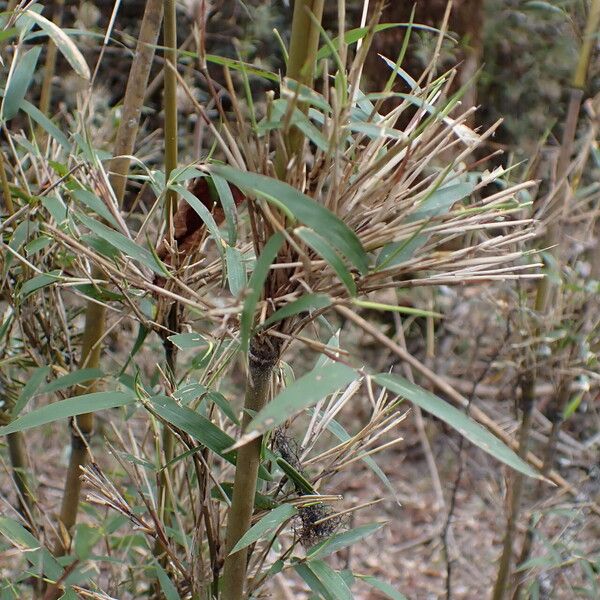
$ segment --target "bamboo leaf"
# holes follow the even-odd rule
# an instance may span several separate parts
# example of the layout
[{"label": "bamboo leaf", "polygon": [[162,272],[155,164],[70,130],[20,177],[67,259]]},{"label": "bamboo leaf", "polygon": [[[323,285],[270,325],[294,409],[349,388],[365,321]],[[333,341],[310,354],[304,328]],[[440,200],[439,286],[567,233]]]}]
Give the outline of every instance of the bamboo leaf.
[{"label": "bamboo leaf", "polygon": [[299,412],[315,404],[322,399],[353,381],[359,377],[355,370],[341,363],[334,363],[329,365],[318,367],[296,380],[280,393],[257,414],[247,427],[248,431],[254,431],[263,432],[278,426]]},{"label": "bamboo leaf", "polygon": [[263,517],[244,534],[235,545],[229,554],[233,554],[256,542],[272,531],[276,529],[281,525],[299,513],[292,504],[283,504],[278,507],[270,511]]},{"label": "bamboo leaf", "polygon": [[396,374],[383,373],[372,377],[378,384],[407,399],[426,411],[435,416],[454,428],[472,443],[497,459],[525,475],[536,478],[542,477],[530,465],[523,460],[512,450],[497,438],[488,430],[459,410],[455,407],[415,384]]},{"label": "bamboo leaf", "polygon": [[0,428],[0,435],[4,435],[25,430],[82,414],[126,405],[135,402],[136,396],[130,392],[107,391],[109,392],[100,392],[77,396],[40,407],[16,419],[8,425]]},{"label": "bamboo leaf", "polygon": [[241,189],[263,198],[279,207],[283,206],[299,221],[324,237],[363,274],[368,273],[368,261],[367,256],[357,236],[345,223],[329,210],[311,198],[284,182],[255,173],[244,172],[229,166],[213,164],[210,168],[211,173],[217,174]]},{"label": "bamboo leaf", "polygon": [[174,345],[183,350],[195,348],[206,348],[210,345],[204,337],[197,333],[182,333],[173,335],[167,337]]},{"label": "bamboo leaf", "polygon": [[280,468],[289,478],[294,484],[296,488],[300,490],[305,494],[319,494],[312,485],[299,470],[294,467],[282,457],[277,457],[276,462]]},{"label": "bamboo leaf", "polygon": [[46,394],[69,388],[76,385],[103,377],[105,372],[98,368],[83,368],[58,378],[42,387],[37,394]]},{"label": "bamboo leaf", "polygon": [[13,118],[19,110],[22,104],[33,79],[38,59],[41,52],[41,46],[37,46],[29,50],[18,58],[18,62],[13,71],[9,79],[0,111],[1,117],[7,121]]},{"label": "bamboo leaf", "polygon": [[26,100],[21,103],[21,109],[33,119],[37,123],[54,139],[67,151],[72,147],[67,138],[55,124],[35,106]]},{"label": "bamboo leaf", "polygon": [[297,572],[314,593],[319,594],[327,600],[353,600],[353,595],[346,583],[339,573],[330,568],[325,562],[318,560],[297,563],[293,566]]},{"label": "bamboo leaf", "polygon": [[237,237],[237,215],[236,206],[231,189],[225,180],[218,176],[215,175],[207,181],[214,186],[216,192],[219,197],[225,216],[228,234],[228,242],[231,246],[235,245]]},{"label": "bamboo leaf", "polygon": [[230,246],[226,246],[225,255],[227,270],[227,278],[230,290],[233,295],[237,297],[240,293],[247,285],[246,271],[241,252],[237,248]]},{"label": "bamboo leaf", "polygon": [[355,576],[376,589],[380,591],[393,600],[408,600],[404,595],[394,589],[392,585],[377,578],[371,576],[367,576],[359,575],[355,574]]},{"label": "bamboo leaf", "polygon": [[[153,412],[169,423],[187,434],[235,466],[237,453],[234,451],[226,452],[227,449],[234,445],[235,440],[204,416],[184,406],[179,405],[171,398],[164,396],[156,396],[150,399],[150,406]],[[258,474],[264,479],[270,479],[268,472],[261,466]]]},{"label": "bamboo leaf", "polygon": [[254,320],[255,311],[263,290],[263,286],[268,274],[271,265],[275,259],[284,239],[282,233],[275,233],[266,244],[256,262],[254,270],[248,284],[249,291],[244,304],[241,317],[241,327],[240,334],[242,351],[247,352],[251,332]]},{"label": "bamboo leaf", "polygon": [[166,600],[182,600],[178,593],[177,589],[171,580],[166,572],[158,562],[154,567],[155,572],[160,584],[160,586]]},{"label": "bamboo leaf", "polygon": [[132,240],[121,233],[81,213],[75,213],[78,219],[95,234],[105,241],[114,248],[152,270],[156,274],[163,276],[168,273],[166,268],[153,253],[137,244]]},{"label": "bamboo leaf", "polygon": [[303,227],[294,229],[294,233],[329,264],[347,289],[351,296],[355,296],[357,292],[355,283],[352,275],[343,262],[340,257],[325,238],[310,229]]},{"label": "bamboo leaf", "polygon": [[377,531],[383,527],[384,523],[373,523],[365,525],[340,533],[335,534],[329,538],[325,539],[314,546],[308,551],[306,556],[308,560],[321,559],[329,555],[354,544]]},{"label": "bamboo leaf", "polygon": [[384,311],[396,312],[424,317],[444,318],[442,314],[437,312],[396,305],[391,305],[359,299],[352,299],[352,303],[363,308]]},{"label": "bamboo leaf", "polygon": [[327,294],[308,294],[280,308],[261,325],[265,328],[278,321],[285,319],[303,312],[308,312],[328,307],[332,304],[332,300]]},{"label": "bamboo leaf", "polygon": [[24,15],[32,20],[42,29],[46,32],[77,74],[87,80],[91,78],[90,70],[82,54],[74,43],[61,28],[54,23],[43,16],[32,10],[25,10]]},{"label": "bamboo leaf", "polygon": [[18,293],[21,299],[26,299],[28,296],[37,291],[60,280],[60,270],[55,270],[48,273],[38,275],[24,282]]},{"label": "bamboo leaf", "polygon": [[63,569],[58,562],[50,553],[29,531],[19,523],[7,517],[0,516],[0,533],[9,540],[11,544],[22,551],[24,555],[34,567],[37,572],[42,573],[52,581],[56,581],[63,575]]},{"label": "bamboo leaf", "polygon": [[449,185],[437,189],[420,202],[417,209],[408,216],[407,222],[412,222],[417,220],[431,218],[448,212],[453,204],[469,196],[473,192],[474,184],[460,183],[459,184]]},{"label": "bamboo leaf", "polygon": [[44,382],[50,372],[50,367],[48,366],[37,368],[31,373],[27,382],[23,388],[13,408],[11,415],[12,419],[14,419],[18,416],[29,401],[36,393],[39,388]]}]

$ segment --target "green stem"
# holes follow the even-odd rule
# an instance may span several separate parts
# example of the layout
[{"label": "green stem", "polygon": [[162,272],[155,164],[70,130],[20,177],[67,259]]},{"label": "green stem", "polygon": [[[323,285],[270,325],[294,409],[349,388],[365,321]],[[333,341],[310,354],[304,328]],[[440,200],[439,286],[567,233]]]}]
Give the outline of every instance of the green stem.
[{"label": "green stem", "polygon": [[7,439],[13,479],[17,488],[19,512],[27,522],[31,522],[32,516],[32,511],[35,501],[34,497],[30,488],[27,474],[29,466],[25,449],[25,439],[22,432],[16,432],[7,435]]},{"label": "green stem", "polygon": [[[289,56],[286,76],[309,88],[313,87],[314,77],[320,34],[320,30],[317,23],[321,23],[324,5],[324,0],[296,0],[293,14]],[[293,126],[286,137],[285,150],[279,148],[275,159],[275,166],[277,174],[280,179],[285,179],[286,169],[286,163],[292,159],[301,157],[304,143],[304,136],[298,128]],[[301,111],[306,112],[308,108],[307,104],[302,103],[297,106]]]},{"label": "green stem", "polygon": [[[174,70],[169,67],[169,63],[176,68],[177,64],[177,45],[176,4],[175,0],[164,0],[164,43],[165,47],[164,54],[165,61],[164,72],[164,125],[165,147],[165,182],[169,179],[171,172],[177,168],[178,158],[177,129],[177,76]],[[170,216],[175,212],[177,205],[177,194],[172,190],[167,190],[165,208],[169,230],[171,225]]]},{"label": "green stem", "polygon": [[[256,489],[262,444],[262,436],[241,447],[238,451],[231,509],[229,514],[226,538],[226,556],[224,566],[222,598],[226,600],[242,600],[245,586],[248,555],[248,547],[230,555],[231,550],[250,527]],[[250,347],[242,430],[246,428],[255,413],[261,410],[267,404],[272,373],[278,359],[278,348],[273,348],[253,338]]]}]

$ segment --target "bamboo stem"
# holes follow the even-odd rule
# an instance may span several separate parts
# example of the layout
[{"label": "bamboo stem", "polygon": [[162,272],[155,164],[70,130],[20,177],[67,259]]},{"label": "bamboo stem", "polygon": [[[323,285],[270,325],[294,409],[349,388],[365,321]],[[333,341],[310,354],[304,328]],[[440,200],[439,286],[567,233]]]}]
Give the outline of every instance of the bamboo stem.
[{"label": "bamboo stem", "polygon": [[111,177],[110,181],[116,197],[121,206],[124,198],[130,161],[129,156],[133,154],[135,142],[137,136],[145,94],[154,57],[162,20],[163,8],[163,0],[147,0],[135,53],[135,59],[132,65],[127,85],[124,99],[120,126],[117,133],[113,158],[110,164]]},{"label": "bamboo stem", "polygon": [[[242,600],[246,578],[248,547],[230,555],[231,550],[250,527],[256,489],[262,442],[262,436],[241,447],[238,451],[231,509],[229,514],[226,538],[226,553],[223,578],[223,600]],[[271,347],[264,342],[253,339],[250,346],[248,370],[242,427],[243,432],[255,413],[261,410],[268,400],[272,372],[278,360],[279,349]]]},{"label": "bamboo stem", "polygon": [[[162,15],[162,4],[156,0],[147,0],[135,57],[129,75],[123,110],[124,117],[121,121],[117,135],[117,153],[131,153],[135,144],[145,89],[148,79]],[[71,444],[71,451],[60,515],[61,532],[64,539],[57,541],[56,554],[60,555],[69,550],[69,537],[76,520],[81,487],[80,474],[81,467],[85,465],[88,459],[87,443],[93,431],[93,413],[78,416],[72,421]],[[105,330],[106,311],[104,307],[90,300],[86,307],[86,317],[83,336],[80,368],[88,367],[95,368],[99,366],[103,338]],[[112,161],[111,166],[112,174],[111,183],[116,184],[115,192],[118,202],[122,204],[129,161],[116,163]],[[92,270],[92,278],[101,279],[104,275],[100,268],[95,266]],[[77,395],[92,391],[93,385],[79,390]],[[123,182],[121,186],[117,185],[119,181]]]},{"label": "bamboo stem", "polygon": [[[164,54],[165,59],[164,74],[164,97],[165,167],[165,181],[168,181],[171,172],[177,168],[178,158],[177,129],[177,76],[175,71],[168,66],[177,67],[177,36],[176,13],[176,0],[164,0],[164,43],[165,47]],[[170,216],[175,212],[177,205],[177,194],[172,190],[167,190],[165,208],[170,232],[171,221]]]},{"label": "bamboo stem", "polygon": [[[286,76],[302,85],[312,88],[313,84],[320,33],[317,23],[321,23],[324,5],[324,0],[296,0],[293,13],[289,57]],[[292,127],[285,139],[285,147],[286,159],[283,149],[278,149],[275,160],[276,173],[280,179],[285,179],[287,164],[293,159],[301,156],[304,143],[304,135],[298,128]],[[309,108],[305,103],[301,103],[297,107],[304,112]]]},{"label": "bamboo stem", "polygon": [[[503,542],[503,549],[497,576],[492,595],[492,600],[503,600],[506,596],[510,582],[512,562],[514,537],[519,516],[524,476],[520,472],[512,471],[512,483],[509,509]],[[519,447],[518,454],[522,459],[527,455],[528,449],[533,409],[535,398],[532,383],[535,379],[528,376],[523,378],[521,385],[522,399],[521,397],[522,419],[519,434]]]}]

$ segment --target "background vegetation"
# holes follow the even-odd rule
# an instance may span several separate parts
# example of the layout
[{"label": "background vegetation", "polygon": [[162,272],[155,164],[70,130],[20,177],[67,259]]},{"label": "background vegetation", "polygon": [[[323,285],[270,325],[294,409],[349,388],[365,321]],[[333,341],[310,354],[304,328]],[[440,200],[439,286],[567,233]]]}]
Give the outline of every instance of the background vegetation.
[{"label": "background vegetation", "polygon": [[413,8],[406,3],[304,0],[293,3],[144,0],[115,1],[0,2],[0,194],[1,200],[0,431],[0,599],[16,598],[261,598],[599,598],[600,510],[599,423],[600,286],[598,1],[418,1]]}]

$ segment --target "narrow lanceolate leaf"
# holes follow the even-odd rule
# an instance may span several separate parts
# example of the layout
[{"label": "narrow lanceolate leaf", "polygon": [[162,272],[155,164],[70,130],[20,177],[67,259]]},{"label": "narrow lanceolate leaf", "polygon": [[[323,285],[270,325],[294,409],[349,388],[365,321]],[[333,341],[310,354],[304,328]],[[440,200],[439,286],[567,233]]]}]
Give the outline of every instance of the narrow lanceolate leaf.
[{"label": "narrow lanceolate leaf", "polygon": [[353,600],[353,594],[340,574],[327,565],[324,561],[314,560],[295,564],[294,568],[300,576],[310,588],[314,592],[327,600]]},{"label": "narrow lanceolate leaf", "polygon": [[502,462],[528,476],[538,478],[542,477],[534,469],[488,430],[469,417],[465,413],[415,384],[396,374],[383,373],[372,377],[378,384],[407,399],[429,413],[435,416],[454,428],[472,443]]},{"label": "narrow lanceolate leaf", "polygon": [[289,504],[283,504],[269,512],[247,531],[240,539],[231,551],[231,555],[261,539],[297,514],[298,512],[294,506]]},{"label": "narrow lanceolate leaf", "polygon": [[263,198],[288,212],[300,222],[308,226],[325,238],[363,274],[368,273],[368,261],[367,256],[356,234],[340,219],[336,215],[314,200],[288,184],[275,179],[254,173],[244,172],[228,166],[215,164],[210,167],[211,173],[217,174],[241,189]]},{"label": "narrow lanceolate leaf", "polygon": [[275,259],[284,239],[282,233],[275,233],[269,240],[262,251],[256,262],[254,270],[248,284],[249,292],[244,303],[241,319],[241,325],[240,334],[242,351],[247,351],[251,332],[254,320],[255,310],[260,299],[264,283],[266,279],[271,265]]},{"label": "narrow lanceolate leaf", "polygon": [[307,553],[307,559],[312,560],[317,558],[321,559],[331,554],[354,544],[377,531],[383,527],[384,523],[372,523],[336,534],[312,547]]},{"label": "narrow lanceolate leaf", "polygon": [[178,593],[177,589],[166,572],[158,562],[154,567],[155,572],[160,584],[161,588],[166,600],[180,600],[180,596]]},{"label": "narrow lanceolate leaf", "polygon": [[337,275],[340,280],[348,290],[351,296],[356,296],[356,286],[352,275],[341,258],[329,243],[326,238],[318,234],[306,227],[299,227],[294,230],[294,233],[328,263]]},{"label": "narrow lanceolate leaf", "polygon": [[50,372],[50,366],[40,367],[34,370],[23,388],[12,410],[11,416],[14,420],[27,404],[30,399],[35,395],[39,388],[44,382]]},{"label": "narrow lanceolate leaf", "polygon": [[16,521],[7,517],[0,516],[0,534],[10,541],[11,544],[23,552],[23,556],[32,564],[35,571],[43,574],[52,581],[56,581],[63,575],[63,569],[55,558],[50,553],[47,549],[42,547],[39,540],[34,537],[26,528]]},{"label": "narrow lanceolate leaf", "polygon": [[[160,417],[178,429],[184,432],[235,466],[236,451],[225,452],[233,445],[236,441],[207,418],[185,406],[181,406],[171,398],[164,396],[157,396],[150,399],[150,408]],[[264,479],[269,479],[269,475],[262,466],[258,474]]]},{"label": "narrow lanceolate leaf", "polygon": [[26,92],[29,88],[32,81],[37,63],[42,47],[40,45],[29,50],[17,58],[18,62],[13,70],[6,89],[1,109],[1,115],[3,120],[10,120],[17,114],[24,100]]},{"label": "narrow lanceolate leaf", "polygon": [[329,307],[333,300],[326,294],[308,294],[280,308],[261,325],[267,327],[274,323],[287,318],[304,312],[308,312]]},{"label": "narrow lanceolate leaf", "polygon": [[315,404],[322,399],[358,378],[359,374],[353,369],[341,363],[334,363],[329,365],[318,367],[298,379],[279,394],[257,414],[248,426],[248,431],[263,432],[279,425],[299,412]]},{"label": "narrow lanceolate leaf", "polygon": [[236,298],[247,285],[246,271],[242,254],[237,248],[227,245],[225,254],[227,270],[227,279],[230,291]]},{"label": "narrow lanceolate leaf", "polygon": [[473,192],[474,184],[459,183],[441,187],[434,191],[421,202],[416,210],[408,216],[407,222],[430,218],[447,213],[455,203],[469,196]]},{"label": "narrow lanceolate leaf", "polygon": [[42,29],[46,32],[69,63],[75,72],[88,81],[91,76],[89,68],[82,54],[74,43],[63,30],[54,23],[36,12],[32,10],[26,10],[23,14],[31,19]]},{"label": "narrow lanceolate leaf", "polygon": [[96,368],[84,368],[65,375],[54,380],[41,388],[38,393],[43,394],[50,393],[69,388],[76,385],[89,382],[104,376],[103,370]]},{"label": "narrow lanceolate leaf", "polygon": [[101,238],[114,248],[152,270],[156,274],[163,276],[168,273],[166,268],[155,255],[121,233],[81,213],[75,213],[78,219],[95,234]]},{"label": "narrow lanceolate leaf", "polygon": [[384,311],[396,312],[425,317],[430,317],[441,318],[444,316],[441,313],[409,307],[397,305],[392,305],[369,301],[367,300],[353,299],[352,303],[363,308]]},{"label": "narrow lanceolate leaf", "polygon": [[126,405],[135,401],[137,397],[131,392],[99,392],[78,396],[43,406],[18,418],[6,426],[0,428],[0,435],[4,435],[25,430],[82,414]]},{"label": "narrow lanceolate leaf", "polygon": [[376,589],[380,591],[393,600],[408,600],[405,596],[393,588],[393,586],[386,582],[371,576],[355,575],[355,576]]},{"label": "narrow lanceolate leaf", "polygon": [[32,104],[25,99],[21,104],[21,109],[33,119],[37,123],[54,139],[66,150],[70,150],[71,146],[67,138],[63,133],[48,117]]}]

